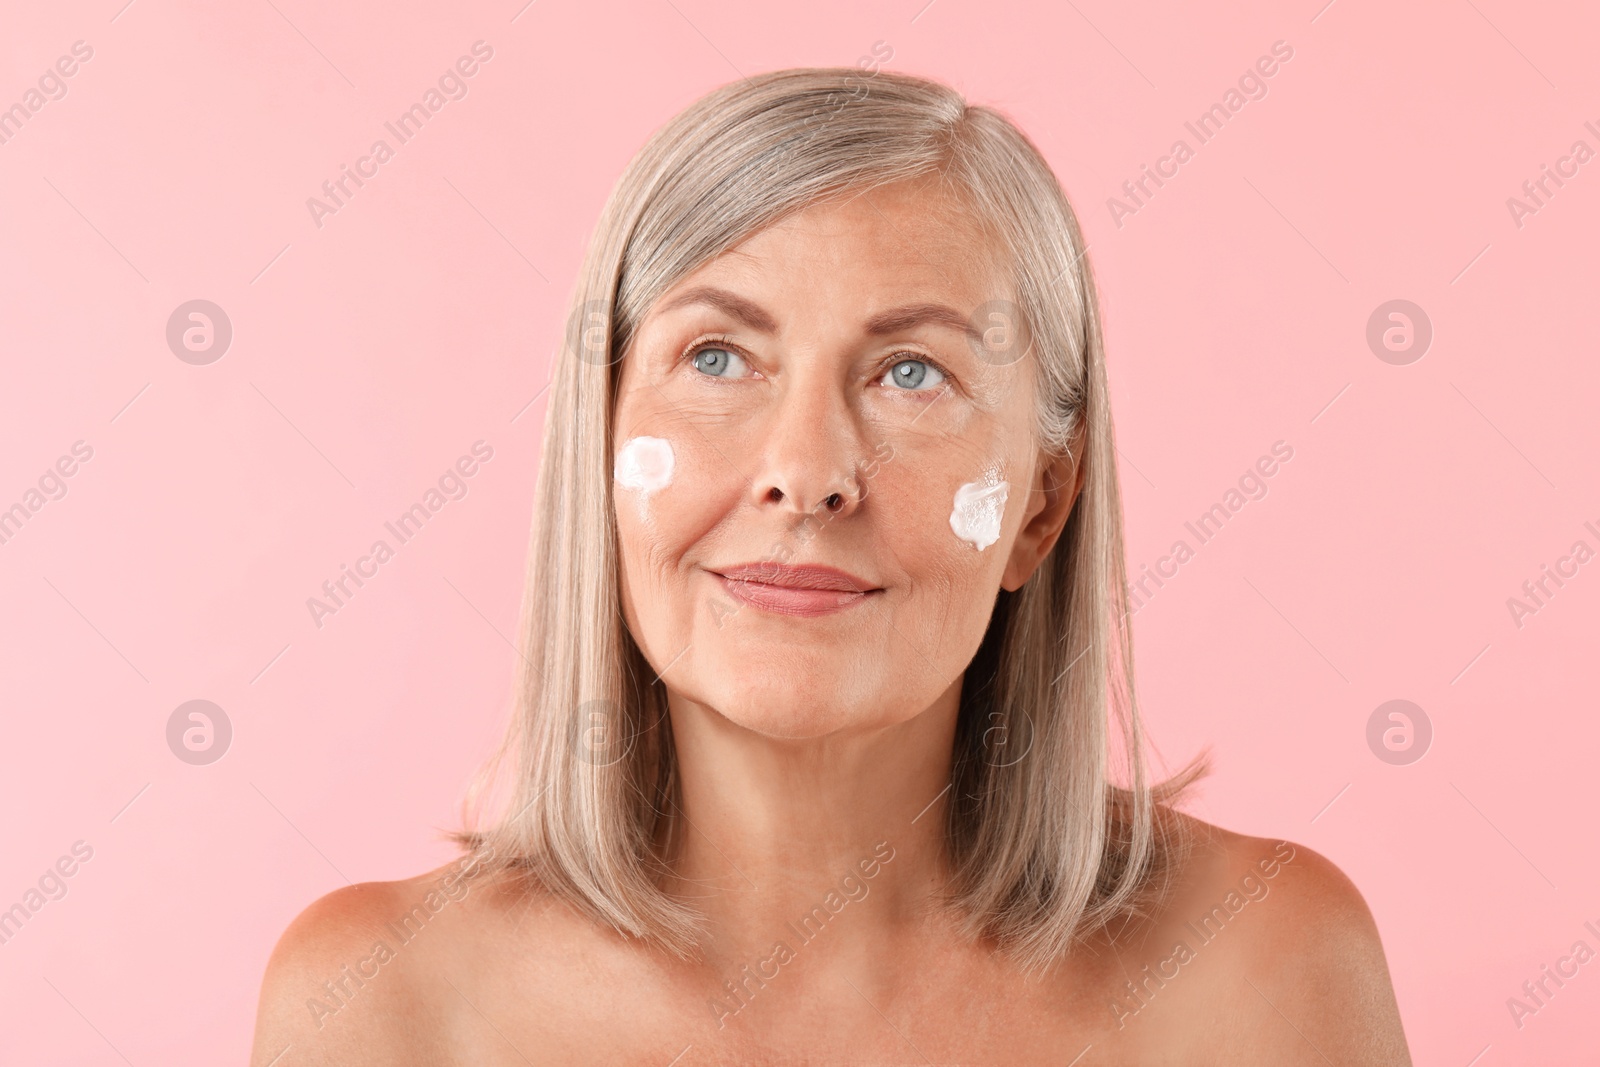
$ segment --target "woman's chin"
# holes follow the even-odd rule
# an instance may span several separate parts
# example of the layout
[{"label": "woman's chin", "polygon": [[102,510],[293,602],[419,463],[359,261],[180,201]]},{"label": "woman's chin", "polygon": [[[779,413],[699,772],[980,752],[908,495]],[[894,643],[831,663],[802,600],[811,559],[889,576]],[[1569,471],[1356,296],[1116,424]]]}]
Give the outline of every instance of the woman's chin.
[{"label": "woman's chin", "polygon": [[806,741],[853,730],[872,730],[891,727],[915,715],[918,709],[901,706],[906,694],[892,690],[874,695],[867,693],[845,696],[827,693],[780,675],[751,680],[749,685],[718,685],[699,702],[733,725],[774,740]]},{"label": "woman's chin", "polygon": [[715,707],[717,713],[734,725],[774,740],[802,741],[820,738],[857,724],[861,717],[847,709],[820,707],[813,703],[800,706],[791,696],[783,702],[741,699]]},{"label": "woman's chin", "polygon": [[871,710],[830,702],[798,685],[769,684],[718,693],[704,702],[707,707],[732,725],[775,740],[806,740],[818,738],[861,724],[863,719],[877,717]]}]

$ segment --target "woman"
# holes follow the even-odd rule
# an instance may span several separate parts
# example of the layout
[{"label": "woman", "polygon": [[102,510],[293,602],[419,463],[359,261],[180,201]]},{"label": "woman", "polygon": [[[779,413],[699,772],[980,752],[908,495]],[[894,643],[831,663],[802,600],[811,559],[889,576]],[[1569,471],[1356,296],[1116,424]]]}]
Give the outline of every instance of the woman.
[{"label": "woman", "polygon": [[525,607],[519,713],[492,780],[499,818],[463,835],[464,861],[405,882],[356,885],[318,900],[286,931],[267,968],[254,1053],[256,1064],[547,1063],[1408,1063],[1378,932],[1359,893],[1331,863],[1302,846],[1234,835],[1175,812],[1171,802],[1204,768],[1151,784],[1131,684],[1119,502],[1099,321],[1079,226],[1046,162],[1008,120],[929,80],[811,68],[754,77],[712,93],[657,132],[619,181],[591,244],[548,409]]}]

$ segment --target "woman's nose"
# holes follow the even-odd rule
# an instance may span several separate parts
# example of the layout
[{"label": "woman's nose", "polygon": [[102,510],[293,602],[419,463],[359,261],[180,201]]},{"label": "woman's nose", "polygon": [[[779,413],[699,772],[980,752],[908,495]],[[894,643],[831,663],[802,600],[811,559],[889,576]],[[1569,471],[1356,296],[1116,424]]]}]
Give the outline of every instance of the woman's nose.
[{"label": "woman's nose", "polygon": [[817,513],[832,518],[844,517],[858,508],[865,489],[859,473],[870,451],[837,384],[812,379],[794,381],[773,404],[758,444],[757,464],[751,487],[752,503],[761,508],[779,507],[800,515]]}]

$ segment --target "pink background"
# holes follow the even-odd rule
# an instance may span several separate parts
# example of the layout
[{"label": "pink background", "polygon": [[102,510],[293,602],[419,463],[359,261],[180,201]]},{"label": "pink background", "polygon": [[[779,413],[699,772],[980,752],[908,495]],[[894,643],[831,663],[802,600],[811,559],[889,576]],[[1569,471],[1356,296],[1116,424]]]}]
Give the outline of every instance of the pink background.
[{"label": "pink background", "polygon": [[[1012,114],[1048,155],[1080,212],[1103,295],[1133,570],[1153,562],[1278,439],[1295,457],[1135,617],[1144,710],[1169,767],[1213,743],[1219,767],[1194,810],[1232,829],[1309,844],[1348,871],[1375,911],[1418,1064],[1574,1064],[1596,1045],[1600,960],[1517,1029],[1505,1001],[1600,921],[1600,866],[1594,835],[1596,561],[1518,629],[1505,602],[1600,523],[1594,307],[1600,162],[1591,162],[1519,229],[1505,203],[1600,121],[1595,17],[1575,4],[1254,2],[1220,13],[1173,4],[933,2],[753,6],[719,2],[352,4],[105,0],[87,5],[11,4],[0,40],[0,108],[14,103],[79,39],[95,53],[0,151],[0,507],[10,507],[79,439],[94,454],[0,551],[4,732],[0,753],[0,908],[15,902],[80,838],[95,854],[0,952],[0,1062],[90,1064],[243,1061],[261,972],[276,935],[306,903],[348,881],[402,878],[443,862],[462,784],[502,730],[546,381],[584,241],[618,172],[650,131],[717,83],[775,67],[854,63],[881,40],[894,50],[886,69],[933,75]],[[430,123],[319,229],[304,204],[396,118],[479,38],[495,53]],[[481,438],[495,457],[334,616],[315,627],[306,603]],[[1105,201],[1156,159],[1278,39],[1295,57],[1137,213],[1116,225]],[[178,360],[164,338],[174,308],[200,297],[223,307],[235,332],[224,358],[203,367]],[[1395,767],[1367,748],[1368,715],[1395,697],[1420,704],[1435,730],[1425,759]],[[235,734],[221,761],[192,767],[167,749],[167,717],[192,698],[224,707]],[[1364,338],[1374,308],[1400,297],[1423,307],[1436,335],[1420,362],[1380,362]]]}]

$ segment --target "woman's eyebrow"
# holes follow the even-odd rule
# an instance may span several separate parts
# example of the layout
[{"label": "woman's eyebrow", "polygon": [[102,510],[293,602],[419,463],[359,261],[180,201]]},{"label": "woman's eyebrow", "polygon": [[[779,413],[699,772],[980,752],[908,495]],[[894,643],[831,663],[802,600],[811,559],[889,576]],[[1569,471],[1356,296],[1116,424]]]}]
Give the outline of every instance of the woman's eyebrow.
[{"label": "woman's eyebrow", "polygon": [[663,313],[693,304],[704,304],[720,310],[760,333],[771,334],[777,332],[778,325],[775,319],[756,303],[724,289],[707,286],[699,286],[688,289],[668,302],[660,309]]},{"label": "woman's eyebrow", "polygon": [[902,332],[923,324],[942,325],[961,331],[972,341],[979,345],[983,345],[983,335],[972,323],[969,317],[946,305],[934,303],[922,303],[889,309],[875,314],[867,320],[866,329],[869,334],[885,334]]},{"label": "woman's eyebrow", "polygon": [[[975,343],[982,345],[984,336],[967,317],[947,305],[935,303],[920,303],[883,310],[871,316],[865,324],[866,333],[877,335],[902,332],[924,324],[941,325],[959,330]],[[759,332],[769,334],[777,332],[778,324],[773,317],[756,303],[727,290],[709,286],[698,286],[686,290],[661,307],[663,313],[694,304],[703,304],[720,310]]]}]

